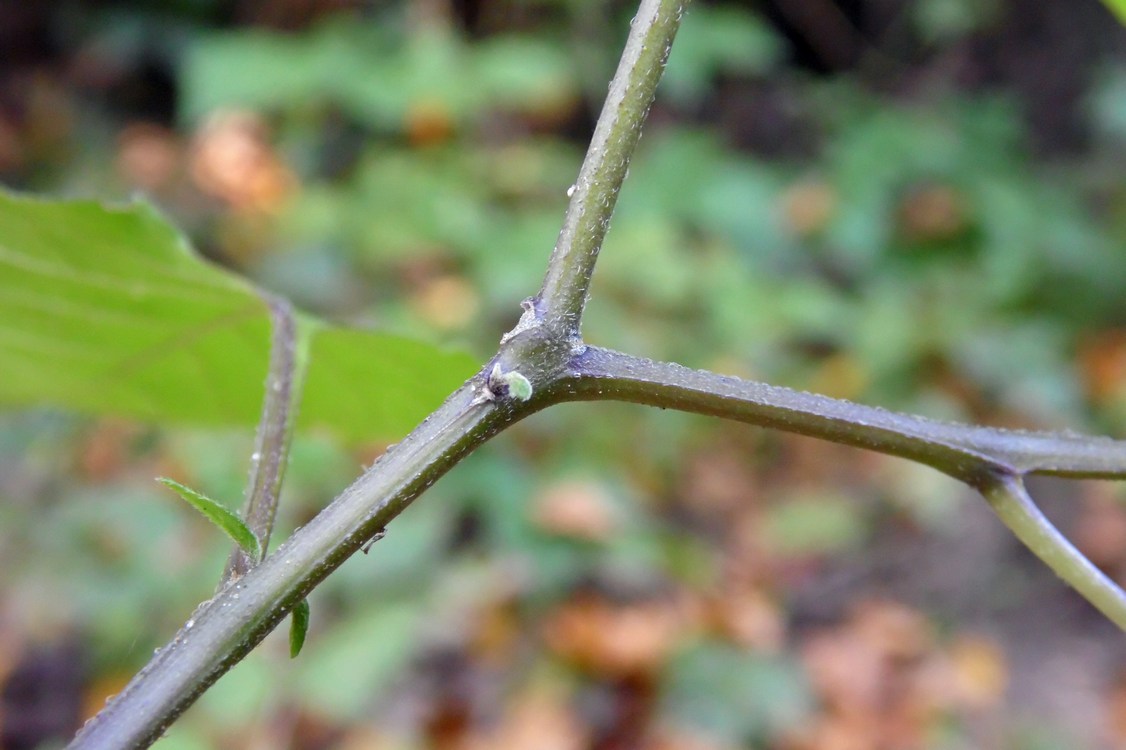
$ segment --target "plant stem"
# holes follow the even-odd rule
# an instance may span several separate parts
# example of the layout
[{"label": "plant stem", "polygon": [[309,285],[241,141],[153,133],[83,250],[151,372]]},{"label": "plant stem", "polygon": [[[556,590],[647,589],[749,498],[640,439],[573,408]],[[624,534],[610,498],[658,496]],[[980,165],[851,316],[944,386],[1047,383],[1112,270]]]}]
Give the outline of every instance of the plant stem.
[{"label": "plant stem", "polygon": [[593,269],[633,153],[651,104],[687,0],[643,0],[631,27],[631,31],[584,160],[538,298],[544,323],[577,339]]},{"label": "plant stem", "polygon": [[474,398],[484,380],[481,373],[449,397],[445,403],[407,437],[387,453],[310,522],[239,579],[230,582],[210,600],[199,607],[188,622],[105,709],[85,725],[69,747],[84,750],[112,750],[147,747],[214,681],[247,654],[313,587],[385,526],[415,498],[463,457],[512,422],[543,406],[534,400],[517,410],[514,404],[474,403]]},{"label": "plant stem", "polygon": [[[288,301],[277,296],[264,294],[271,316],[271,341],[268,373],[261,417],[257,429],[246,494],[245,521],[258,540],[264,556],[270,540],[288,456],[305,367],[304,345],[304,340],[298,341],[297,325],[292,307]],[[226,564],[221,585],[234,578],[240,577],[260,561],[251,559],[237,544]]]},{"label": "plant stem", "polygon": [[1121,629],[1126,630],[1126,593],[1098,569],[1061,534],[1032,501],[1019,477],[1008,474],[993,474],[982,479],[977,487],[1005,525],[1038,557]]},{"label": "plant stem", "polygon": [[1021,432],[946,423],[814,394],[641,358],[597,347],[588,347],[571,362],[571,379],[567,398],[621,400],[712,415],[803,434],[902,457],[924,463],[964,481],[973,482],[980,474],[1000,471],[1015,475],[1034,473],[1080,478],[1126,478],[1126,442],[1067,434]]},{"label": "plant stem", "polygon": [[1075,477],[1121,478],[1126,475],[1126,442],[1059,434],[1015,432],[939,422],[812,394],[644,359],[589,346],[574,358],[562,390],[568,400],[619,400],[712,415],[803,434],[910,459],[927,464],[969,484],[981,492],[1002,521],[1040,559],[1122,629],[1126,631],[1126,593],[1082,555],[1039,510],[1025,490],[1020,475],[1024,473],[1045,473]]},{"label": "plant stem", "polygon": [[[648,360],[581,345],[579,328],[592,271],[686,0],[643,0],[584,163],[540,292],[515,330],[504,338],[499,354],[410,434],[275,551],[200,606],[176,636],[73,740],[72,750],[115,750],[148,746],[214,681],[247,654],[311,589],[397,516],[410,502],[471,451],[514,422],[553,403],[565,400],[616,399],[710,414],[803,433],[910,458],[928,464],[979,486],[1015,532],[1114,620],[1126,628],[1121,592],[1109,593],[1092,567],[1052,529],[1027,498],[1014,475],[1028,472],[1107,477],[1126,476],[1126,444],[1067,436],[1046,436],[955,426]],[[299,378],[292,374],[287,397],[266,401],[259,439],[266,465],[254,466],[249,516],[271,519],[262,527],[267,538],[284,463],[285,449]],[[526,403],[495,392],[489,376],[499,364],[499,372],[527,379],[533,394]]]},{"label": "plant stem", "polygon": [[[411,501],[466,455],[505,427],[559,399],[558,389],[544,387],[558,380],[559,369],[576,338],[592,269],[643,121],[653,97],[686,0],[643,0],[586,159],[539,297],[529,309],[528,325],[510,332],[496,357],[392,450],[386,454],[309,523],[297,531],[273,553],[199,607],[182,629],[72,741],[71,750],[112,750],[147,747],[214,681],[246,655],[314,586],[390,522]],[[493,363],[504,360],[506,372],[519,372],[538,389],[530,401],[481,401]],[[280,481],[280,466],[272,481],[266,475],[263,488]]]}]

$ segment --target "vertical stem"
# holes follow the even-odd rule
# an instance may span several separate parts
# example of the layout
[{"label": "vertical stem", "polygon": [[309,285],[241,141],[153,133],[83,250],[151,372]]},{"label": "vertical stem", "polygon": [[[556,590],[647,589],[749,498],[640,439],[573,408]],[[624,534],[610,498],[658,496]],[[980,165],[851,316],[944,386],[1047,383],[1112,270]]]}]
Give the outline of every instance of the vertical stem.
[{"label": "vertical stem", "polygon": [[644,0],[631,24],[631,31],[585,158],[539,295],[540,312],[545,322],[571,337],[577,337],[593,269],[643,124],[651,105],[687,0]]},{"label": "vertical stem", "polygon": [[1119,627],[1126,631],[1126,595],[1118,586],[1099,570],[1061,534],[1030,498],[1019,477],[1007,474],[991,474],[979,483],[979,489],[1005,525],[1040,559]]},{"label": "vertical stem", "polygon": [[[277,510],[278,500],[286,466],[305,366],[303,353],[298,351],[304,345],[298,339],[296,319],[290,303],[282,298],[266,295],[272,325],[269,364],[261,417],[257,428],[254,451],[251,457],[244,513],[244,519],[257,538],[264,555],[267,549]],[[229,557],[221,584],[243,575],[258,562],[237,546]]]}]

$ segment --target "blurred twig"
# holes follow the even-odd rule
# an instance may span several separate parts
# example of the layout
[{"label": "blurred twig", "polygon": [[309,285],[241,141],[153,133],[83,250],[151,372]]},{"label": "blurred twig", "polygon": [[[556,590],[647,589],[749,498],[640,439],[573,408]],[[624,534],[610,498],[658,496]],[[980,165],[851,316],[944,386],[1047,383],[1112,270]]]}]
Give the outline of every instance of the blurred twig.
[{"label": "blurred twig", "polygon": [[[278,500],[286,466],[305,367],[303,345],[299,340],[294,310],[288,301],[273,295],[265,295],[271,317],[271,340],[269,364],[261,417],[257,428],[254,450],[252,454],[243,517],[257,539],[264,554],[267,550],[277,510]],[[250,559],[246,552],[236,546],[228,560],[221,585],[241,576],[260,561]]]}]

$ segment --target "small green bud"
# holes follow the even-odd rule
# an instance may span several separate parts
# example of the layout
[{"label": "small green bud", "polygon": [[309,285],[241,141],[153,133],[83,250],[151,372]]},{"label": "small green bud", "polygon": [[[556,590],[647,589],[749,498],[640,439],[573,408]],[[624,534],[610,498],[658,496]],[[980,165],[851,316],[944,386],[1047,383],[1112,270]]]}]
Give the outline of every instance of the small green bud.
[{"label": "small green bud", "polygon": [[485,384],[476,398],[474,403],[492,402],[503,397],[511,397],[525,402],[532,396],[533,388],[528,378],[518,371],[503,372],[499,362],[494,364]]},{"label": "small green bud", "polygon": [[504,382],[508,389],[509,394],[513,397],[521,401],[527,401],[532,396],[533,388],[527,377],[517,371],[506,372],[502,377]]}]

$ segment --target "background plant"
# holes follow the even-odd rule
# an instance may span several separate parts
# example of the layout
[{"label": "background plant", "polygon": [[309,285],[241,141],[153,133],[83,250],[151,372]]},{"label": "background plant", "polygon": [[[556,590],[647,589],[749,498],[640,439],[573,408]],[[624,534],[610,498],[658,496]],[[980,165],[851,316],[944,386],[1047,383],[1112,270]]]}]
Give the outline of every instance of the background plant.
[{"label": "background plant", "polygon": [[[810,113],[832,113],[825,149],[829,165],[812,172],[795,157],[778,165],[728,155],[712,137],[652,131],[646,141],[648,160],[636,163],[611,238],[605,265],[598,278],[594,310],[589,317],[588,339],[728,371],[753,367],[755,375],[942,415],[959,413],[985,417],[994,422],[1081,425],[1090,404],[1103,420],[1113,420],[1118,379],[1114,372],[1115,335],[1107,333],[1077,345],[1077,335],[1112,326],[1120,312],[1115,296],[1114,223],[1096,224],[1072,190],[1042,187],[1051,180],[1028,180],[1027,155],[1012,108],[978,101],[934,108],[901,107],[896,112],[864,95],[810,84],[823,107],[810,106]],[[372,552],[396,560],[358,567],[352,586],[366,593],[379,570],[415,559],[418,575],[433,576],[443,569],[456,573],[459,559],[479,564],[480,546],[486,543],[502,561],[513,557],[531,564],[534,574],[529,588],[498,598],[499,617],[524,622],[540,610],[557,616],[555,634],[547,664],[584,666],[594,677],[552,676],[537,678],[543,690],[597,695],[615,685],[627,695],[645,697],[658,685],[660,695],[675,706],[678,696],[691,696],[692,678],[729,659],[729,643],[748,636],[730,632],[734,616],[717,592],[732,591],[727,576],[746,577],[740,602],[754,612],[757,601],[775,635],[751,652],[740,652],[749,663],[732,674],[731,701],[760,699],[746,675],[767,674],[764,684],[776,687],[779,674],[802,674],[790,651],[779,651],[779,633],[789,631],[810,664],[822,653],[856,652],[856,648],[834,650],[813,636],[861,639],[873,623],[912,621],[925,633],[929,630],[918,613],[900,608],[861,608],[849,619],[843,617],[849,606],[827,602],[815,585],[792,593],[777,582],[794,579],[809,586],[810,572],[829,561],[837,568],[900,567],[855,546],[890,532],[873,530],[876,519],[891,519],[894,537],[917,543],[915,524],[958,524],[958,513],[973,513],[968,505],[956,512],[909,504],[929,496],[944,504],[954,493],[952,485],[941,483],[929,493],[917,484],[930,476],[883,461],[850,468],[851,454],[843,461],[819,454],[803,459],[808,445],[729,428],[718,436],[706,436],[700,423],[673,417],[600,410],[610,407],[600,404],[598,414],[611,414],[605,437],[583,438],[586,445],[558,446],[560,435],[575,431],[587,436],[593,407],[575,407],[543,415],[527,426],[516,457],[484,452],[480,470],[468,468],[433,491],[457,496],[431,511],[429,524],[414,555],[387,551],[413,514],[426,519],[428,502],[412,510]],[[558,171],[555,182],[525,193],[500,186],[488,201],[474,199],[487,185],[494,152],[476,162],[447,155],[440,149],[403,149],[403,171],[395,178],[368,188],[379,197],[404,194],[417,179],[419,195],[440,194],[441,203],[404,199],[402,206],[438,205],[463,221],[452,227],[433,227],[432,214],[421,216],[422,227],[407,235],[410,242],[439,248],[417,287],[397,283],[419,272],[407,264],[341,259],[341,251],[322,252],[321,267],[350,268],[355,262],[370,273],[364,284],[373,300],[389,299],[392,286],[444,290],[438,312],[447,310],[466,286],[509,283],[508,292],[481,296],[498,300],[495,311],[478,300],[477,315],[468,318],[466,338],[480,334],[479,353],[492,350],[497,333],[511,326],[513,302],[527,291],[527,279],[537,277],[543,256],[526,249],[550,245],[575,161]],[[667,642],[639,666],[613,667],[614,652],[583,653],[583,638],[559,635],[568,621],[629,623],[640,606],[647,623],[658,621],[667,605],[662,589],[670,579],[688,592],[691,606],[709,611],[689,617],[685,629],[670,627]],[[274,231],[262,217],[234,211],[221,215],[218,224],[228,252],[266,246],[280,237],[303,239],[300,230],[328,217],[322,226],[347,227],[324,205],[353,205],[354,238],[404,212],[390,211],[367,226],[363,218],[372,201],[362,199],[363,184],[348,182],[322,202],[306,204],[304,218]],[[587,530],[581,533],[549,515],[525,517],[520,510],[527,496],[550,500],[553,479],[577,472],[583,473],[580,496],[613,510],[609,534],[586,518]],[[721,737],[772,736],[785,731],[785,709],[748,712],[735,703],[727,709],[689,708],[673,722],[677,727],[705,725]],[[530,215],[538,200],[550,205],[539,231],[529,220],[526,240],[506,246],[500,236],[520,236],[497,224],[492,241],[474,240],[473,229],[513,214],[512,204],[520,204],[520,215]],[[993,640],[963,642],[957,633],[932,641],[924,635],[922,653],[957,663],[957,655],[996,656],[1003,647]],[[360,315],[379,315],[401,330],[419,330],[427,316],[426,295],[418,291],[407,308],[364,306]],[[136,633],[127,611],[95,600],[96,586],[85,591],[92,601],[88,623],[103,617],[121,617],[118,626],[106,628],[122,642]],[[796,706],[810,707],[810,693],[827,703],[813,714],[830,727],[841,721],[824,684],[795,688]],[[295,256],[261,260],[261,273],[284,291],[286,261],[291,264],[290,277],[315,278],[307,264],[292,271]],[[923,236],[917,236],[911,207],[934,208],[973,207],[972,217],[939,211],[947,222],[923,223]],[[771,61],[769,41],[763,54],[750,61],[721,56],[703,66],[728,66],[742,76]],[[688,275],[649,260],[663,256],[676,259],[689,247],[707,261],[694,265]],[[211,469],[228,487],[207,486],[213,496],[236,496],[243,468]],[[891,591],[898,600],[927,590],[919,579],[874,583],[875,591]],[[838,488],[831,493],[785,482],[790,475],[805,477],[827,471]],[[323,490],[306,489],[310,497],[324,498],[355,472],[344,458],[335,475],[324,478]],[[748,539],[720,533],[717,527],[739,518],[756,527],[763,516],[768,520]],[[772,458],[774,476],[742,468],[748,447]],[[922,726],[929,731],[964,714],[964,704],[937,709]],[[1018,378],[996,365],[1025,349],[1040,358],[1022,367]],[[174,507],[156,506],[145,487],[146,510],[123,512],[127,520],[140,526],[138,513],[166,513],[182,523]],[[311,117],[306,111],[285,112],[285,103],[261,102],[281,109],[281,134]],[[1114,207],[1114,184],[1100,181],[1096,170],[1087,173],[1092,191]],[[1080,345],[1086,354],[1088,382],[1077,381],[1070,372],[1073,350]],[[1026,616],[1029,610],[1003,598],[973,596],[974,607],[1012,608]],[[916,306],[936,325],[912,328],[902,310]],[[186,612],[213,578],[213,562],[199,589],[185,597],[179,612]],[[1113,121],[1113,93],[1106,93],[1098,106],[1108,130]],[[978,615],[988,628],[1003,628],[1004,618],[994,608]],[[1089,500],[1101,520],[1114,517],[1114,507],[1099,499]],[[862,513],[844,512],[840,494],[858,496]],[[570,716],[568,704],[550,696],[543,701],[559,715]],[[955,572],[947,569],[931,587],[955,587]],[[425,183],[448,170],[454,190]],[[675,511],[670,518],[640,501],[645,497]],[[104,525],[113,519],[105,507],[87,509]],[[438,558],[431,550],[448,540],[452,560]],[[371,700],[371,689],[347,689],[352,700]],[[171,452],[181,462],[195,461],[192,478],[198,480],[200,459]],[[807,625],[821,621],[844,624],[824,633]],[[1019,600],[1022,588],[1006,580],[1001,590]],[[642,276],[629,253],[646,250]],[[290,481],[301,482],[300,443]],[[463,523],[476,530],[468,545],[455,541],[464,534]],[[397,580],[405,597],[418,589],[401,576]],[[149,448],[152,459],[170,454],[160,443]],[[475,261],[473,242],[494,255]],[[400,632],[410,633],[412,620],[400,612]],[[878,728],[896,717],[864,716]],[[315,716],[343,704],[327,698]],[[727,17],[714,25],[721,32],[736,28]],[[871,654],[869,664],[885,664],[889,654]],[[148,611],[154,599],[138,597],[138,610]],[[320,696],[338,676],[328,669]],[[995,413],[995,394],[1004,394],[1003,412]],[[395,627],[387,625],[370,638],[385,638]],[[362,627],[340,640],[353,646]],[[1099,92],[1113,92],[1113,74],[1104,74],[1108,83]],[[321,464],[328,448],[323,445],[311,464]],[[670,534],[684,529],[686,519],[697,535]],[[592,557],[589,538],[593,532],[600,554]],[[711,553],[717,539],[724,539],[722,556]],[[316,190],[302,190],[295,199],[299,205]],[[558,448],[563,458],[547,458],[548,447]],[[871,178],[873,185],[866,191],[853,183]],[[1005,567],[985,565],[990,579]],[[603,465],[591,452],[618,459]],[[713,479],[713,490],[689,477]],[[349,310],[322,305],[328,312],[347,315]],[[861,475],[857,490],[849,489],[854,472]],[[404,606],[422,607],[415,596],[407,598]],[[1097,426],[1103,431],[1116,431],[1114,421]],[[393,234],[377,244],[394,248]],[[778,537],[768,544],[756,536],[760,533]],[[689,45],[691,24],[678,44]],[[465,648],[453,646],[455,656],[465,659]],[[441,601],[433,607],[449,615],[450,609]],[[251,69],[250,65],[228,65],[225,70]],[[695,72],[697,84],[712,74]],[[872,482],[872,472],[892,477]],[[420,652],[432,652],[433,647],[419,642]],[[1001,221],[1005,211],[1015,212],[1011,221]],[[174,614],[168,624],[182,621],[182,614]],[[1087,156],[1097,163],[1099,152],[1093,150]],[[339,306],[342,295],[332,294],[332,302]],[[667,334],[683,325],[683,335]],[[625,431],[637,440],[621,440]],[[55,530],[50,538],[66,540]],[[142,555],[145,546],[129,548]],[[806,248],[817,250],[812,261]],[[215,445],[210,434],[202,442]],[[695,106],[691,99],[677,106]],[[349,272],[345,278],[366,278]],[[464,510],[450,514],[450,505]],[[963,297],[962,288],[976,292]],[[284,59],[295,59],[287,48]],[[694,74],[680,74],[691,82]]]}]

